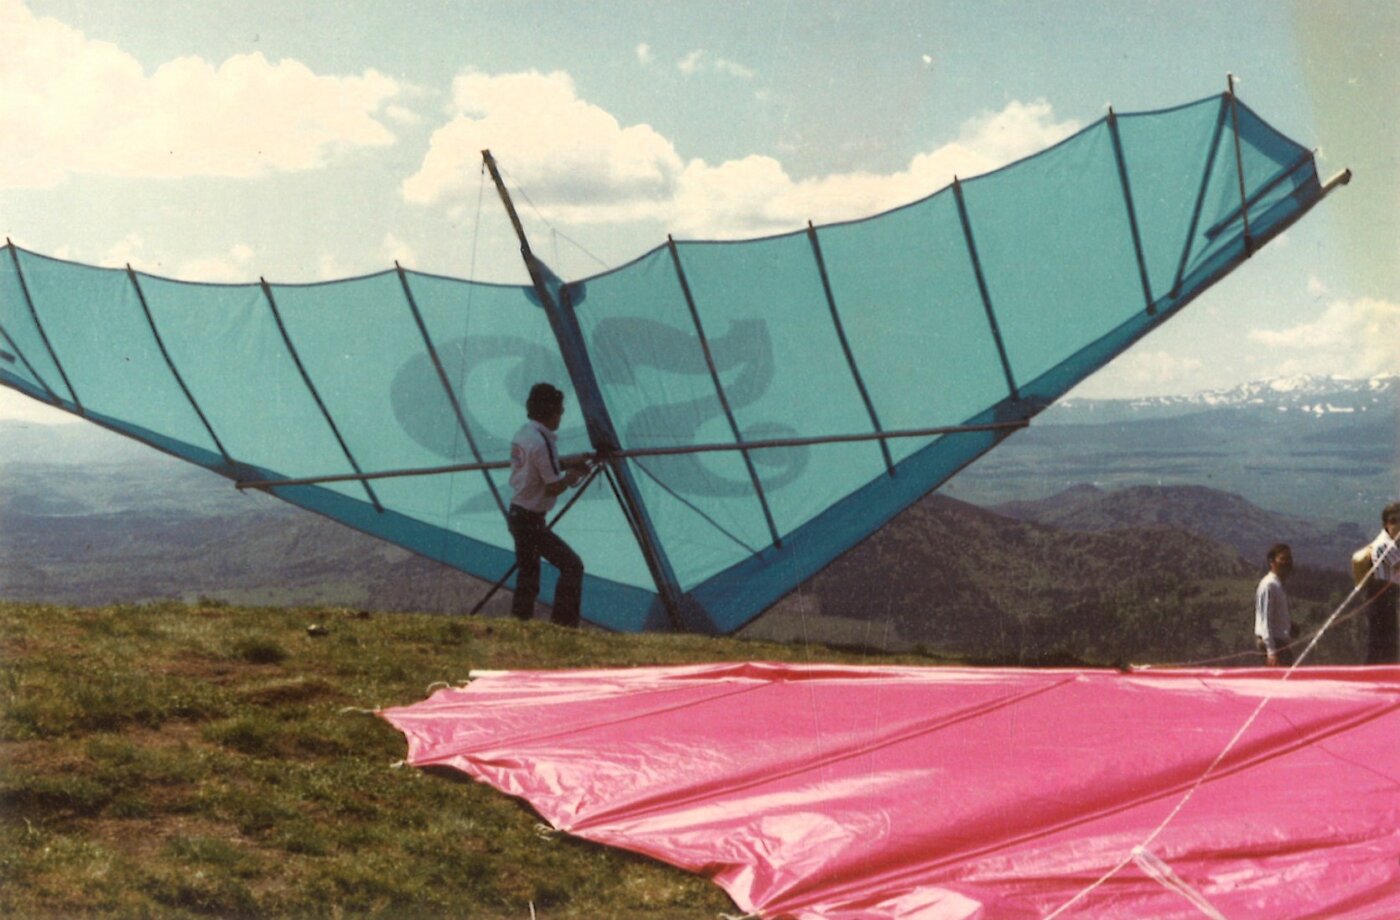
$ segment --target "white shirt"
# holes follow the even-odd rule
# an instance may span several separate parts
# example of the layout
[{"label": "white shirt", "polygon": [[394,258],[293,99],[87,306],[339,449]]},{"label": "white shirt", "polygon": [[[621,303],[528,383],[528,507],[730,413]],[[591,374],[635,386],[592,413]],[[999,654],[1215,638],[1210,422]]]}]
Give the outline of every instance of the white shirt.
[{"label": "white shirt", "polygon": [[1374,578],[1379,581],[1388,581],[1400,584],[1400,545],[1383,529],[1371,546],[1371,558],[1374,565]]},{"label": "white shirt", "polygon": [[1256,591],[1255,635],[1264,641],[1267,651],[1272,654],[1289,641],[1291,628],[1287,599],[1281,579],[1272,570],[1260,581]]},{"label": "white shirt", "polygon": [[511,471],[509,483],[514,492],[512,503],[531,511],[546,513],[554,506],[558,496],[547,493],[546,486],[564,479],[566,474],[558,466],[556,434],[544,425],[531,419],[515,435],[511,444]]}]

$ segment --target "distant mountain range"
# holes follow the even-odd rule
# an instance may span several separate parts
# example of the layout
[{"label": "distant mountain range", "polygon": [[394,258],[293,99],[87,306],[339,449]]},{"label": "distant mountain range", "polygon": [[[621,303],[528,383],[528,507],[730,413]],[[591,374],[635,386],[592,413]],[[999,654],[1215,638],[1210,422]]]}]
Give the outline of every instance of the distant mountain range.
[{"label": "distant mountain range", "polygon": [[1322,523],[1296,516],[1269,512],[1236,495],[1198,486],[1134,486],[1108,491],[1085,483],[1044,499],[1006,502],[989,509],[1013,519],[1032,521],[1070,531],[1096,533],[1130,528],[1139,530],[1172,529],[1198,534],[1233,548],[1248,561],[1261,564],[1269,547],[1277,542],[1289,542],[1298,564],[1318,568],[1344,569],[1353,551],[1375,535],[1352,523]]},{"label": "distant mountain range", "polygon": [[1173,417],[1210,410],[1233,409],[1276,411],[1317,417],[1334,414],[1376,413],[1394,423],[1400,419],[1400,373],[1361,380],[1309,375],[1252,382],[1228,389],[1205,391],[1189,395],[1149,397],[1126,399],[1066,399],[1059,402],[1042,417],[1048,423],[1099,423]]},{"label": "distant mountain range", "polygon": [[1238,495],[1266,509],[1322,522],[1346,522],[1369,530],[1378,528],[1380,507],[1400,497],[1400,376],[1391,375],[1360,382],[1317,377],[1269,381],[1194,396],[1128,400],[1068,400],[1057,404],[944,487],[943,493],[982,505],[1041,499],[1085,482],[1108,490],[1139,485],[1198,485]]},{"label": "distant mountain range", "polygon": [[[1031,662],[1199,659],[1247,647],[1252,590],[1266,546],[1280,540],[1292,544],[1303,571],[1294,581],[1301,618],[1324,616],[1346,591],[1345,558],[1374,533],[1378,508],[1400,494],[1400,376],[1362,382],[1278,381],[1188,398],[1123,401],[1068,401],[1034,423],[840,559],[743,632],[751,636],[889,648],[915,646]],[[238,493],[227,480],[86,424],[43,426],[0,422],[0,598],[92,604],[206,596],[243,604],[342,606],[386,610],[465,611],[487,590],[488,584],[259,494]],[[1324,656],[1350,661],[1355,629],[1336,637]],[[489,608],[500,613],[509,602],[503,593]]]}]

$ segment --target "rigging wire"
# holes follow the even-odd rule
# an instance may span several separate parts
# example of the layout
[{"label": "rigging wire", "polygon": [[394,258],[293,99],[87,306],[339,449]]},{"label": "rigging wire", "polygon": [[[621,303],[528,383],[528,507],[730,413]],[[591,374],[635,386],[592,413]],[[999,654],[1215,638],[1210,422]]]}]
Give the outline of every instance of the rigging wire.
[{"label": "rigging wire", "polygon": [[[483,200],[485,176],[484,163],[479,169],[479,180],[469,264],[466,303],[462,321],[462,344],[459,348],[459,364],[456,385],[457,394],[462,394],[468,370],[465,348],[473,311],[473,301],[476,288],[476,268]],[[439,555],[445,555],[442,550],[450,531],[455,503],[455,486],[459,476],[449,476],[448,480]],[[456,458],[465,433],[455,426],[452,444],[452,458]],[[446,566],[439,572],[438,585],[440,593],[447,575]],[[483,471],[483,476],[490,477],[490,471]]]},{"label": "rigging wire", "polygon": [[562,238],[590,258],[604,269],[613,267],[585,247],[579,242],[557,228],[543,213],[539,207],[534,204],[523,184],[516,180],[507,168],[497,161],[497,167],[510,182],[515,191],[529,206],[539,221],[549,229],[554,245],[554,253],[555,263],[558,264],[558,238]]},{"label": "rigging wire", "polygon": [[[1137,861],[1140,854],[1149,852],[1149,848],[1175,819],[1243,737],[1278,693],[1278,687],[1287,681],[1313,650],[1323,636],[1339,619],[1342,613],[1357,596],[1376,570],[1374,561],[1365,579],[1359,582],[1331,614],[1293,663],[1284,672],[1274,687],[1264,694],[1249,716],[1202,773],[1186,791],[1172,809],[1152,831],[1106,872],[1047,915],[1043,920],[1053,920],[1116,875],[1130,863]],[[1166,865],[1165,861],[1153,854],[1153,858]]]}]

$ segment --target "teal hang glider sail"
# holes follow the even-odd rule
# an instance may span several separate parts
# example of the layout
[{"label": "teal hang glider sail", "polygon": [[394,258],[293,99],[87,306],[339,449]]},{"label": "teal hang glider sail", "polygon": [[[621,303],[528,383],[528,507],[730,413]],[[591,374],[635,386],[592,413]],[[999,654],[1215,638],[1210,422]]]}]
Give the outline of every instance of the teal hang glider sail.
[{"label": "teal hang glider sail", "polygon": [[602,451],[608,473],[579,499],[558,527],[587,561],[583,617],[613,630],[734,631],[983,453],[1212,285],[1313,207],[1339,181],[1320,183],[1313,156],[1227,93],[1168,110],[1108,116],[1046,151],[874,217],[741,242],[670,241],[621,267],[565,284],[524,249],[532,285],[491,285],[401,269],[321,284],[198,284],[56,260],[9,245],[0,266],[0,383],[200,466],[487,580],[500,579],[514,560],[503,511],[510,494],[502,470],[532,382],[554,380],[569,398],[560,452]]}]

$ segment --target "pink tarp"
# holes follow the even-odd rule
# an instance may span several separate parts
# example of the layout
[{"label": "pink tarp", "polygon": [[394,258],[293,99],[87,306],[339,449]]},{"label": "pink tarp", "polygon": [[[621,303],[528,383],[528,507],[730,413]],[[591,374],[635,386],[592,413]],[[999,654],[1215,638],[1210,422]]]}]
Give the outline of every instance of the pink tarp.
[{"label": "pink tarp", "polygon": [[[1285,682],[1276,670],[1138,672],[817,666],[747,663],[640,669],[494,673],[414,705],[381,712],[407,736],[411,765],[448,765],[527,801],[554,827],[585,839],[632,850],[715,879],[742,909],[770,918],[1043,918],[1132,853],[1195,786],[1194,795],[1148,847],[1190,891],[1172,890],[1171,879],[1132,862],[1061,915],[1081,917],[1200,917],[1196,896],[1227,917],[1400,917],[1400,667],[1299,669]],[[1273,698],[1204,784],[1197,782],[1267,695]]]}]

